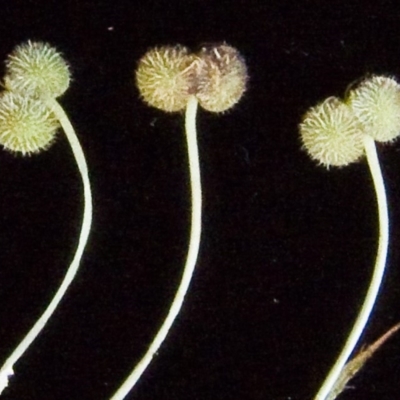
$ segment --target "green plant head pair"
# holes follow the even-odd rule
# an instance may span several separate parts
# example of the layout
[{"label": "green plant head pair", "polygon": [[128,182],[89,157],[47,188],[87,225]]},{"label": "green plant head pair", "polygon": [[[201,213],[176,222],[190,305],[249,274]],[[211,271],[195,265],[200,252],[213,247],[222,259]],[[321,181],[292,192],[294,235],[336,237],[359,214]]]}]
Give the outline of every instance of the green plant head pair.
[{"label": "green plant head pair", "polygon": [[15,48],[6,61],[6,74],[4,78],[5,89],[0,95],[0,143],[7,150],[25,155],[37,153],[44,149],[48,148],[53,141],[59,126],[59,121],[46,103],[47,98],[56,98],[63,94],[69,86],[70,80],[70,73],[68,65],[57,51],[46,43],[29,41]]},{"label": "green plant head pair", "polygon": [[382,76],[371,76],[363,81],[348,93],[344,100],[334,97],[330,97],[318,105],[312,108],[306,113],[300,126],[300,132],[304,148],[308,151],[311,158],[326,166],[344,166],[357,161],[364,155],[364,148],[363,137],[367,135],[379,142],[390,142],[400,135],[400,85],[393,78]]}]

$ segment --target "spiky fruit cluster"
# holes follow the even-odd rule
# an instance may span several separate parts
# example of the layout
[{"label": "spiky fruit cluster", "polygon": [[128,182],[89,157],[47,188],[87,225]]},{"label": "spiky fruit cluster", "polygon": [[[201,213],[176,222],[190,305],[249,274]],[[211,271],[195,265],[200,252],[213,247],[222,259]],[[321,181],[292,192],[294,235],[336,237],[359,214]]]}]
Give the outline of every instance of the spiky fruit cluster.
[{"label": "spiky fruit cluster", "polygon": [[375,141],[386,142],[391,141],[400,135],[400,86],[394,79],[381,76],[373,76],[363,81],[358,87],[349,92],[348,97],[345,101],[335,98],[329,98],[306,113],[299,127],[302,141],[311,158],[328,167],[332,165],[337,166],[343,166],[356,161],[364,154],[364,136],[371,136]]},{"label": "spiky fruit cluster", "polygon": [[49,147],[54,140],[59,124],[48,104],[47,100],[56,98],[65,92],[70,82],[70,72],[67,64],[57,50],[46,43],[29,41],[16,47],[8,57],[6,61],[6,75],[4,79],[6,90],[0,95],[0,142],[6,150],[19,153],[23,155],[37,153]]},{"label": "spiky fruit cluster", "polygon": [[59,127],[59,124],[53,113],[41,102],[37,101],[37,99],[17,92],[4,92],[0,98],[0,142],[6,150],[13,152],[18,152],[24,155],[38,152],[49,147],[52,142]]},{"label": "spiky fruit cluster", "polygon": [[198,54],[189,53],[188,49],[180,45],[155,48],[146,53],[139,62],[136,74],[136,83],[144,101],[150,105],[168,112],[180,111],[186,107],[189,96],[195,95],[203,108],[213,112],[222,112],[230,108],[239,101],[245,90],[247,79],[247,70],[243,59],[235,48],[224,44],[220,45],[203,47]]},{"label": "spiky fruit cluster", "polygon": [[68,65],[58,51],[47,43],[27,41],[29,42],[17,46],[8,57],[6,61],[6,70],[5,83],[8,90],[15,91],[22,91],[31,95],[41,95],[45,94],[53,98],[56,98],[63,94],[69,87],[71,77]]}]

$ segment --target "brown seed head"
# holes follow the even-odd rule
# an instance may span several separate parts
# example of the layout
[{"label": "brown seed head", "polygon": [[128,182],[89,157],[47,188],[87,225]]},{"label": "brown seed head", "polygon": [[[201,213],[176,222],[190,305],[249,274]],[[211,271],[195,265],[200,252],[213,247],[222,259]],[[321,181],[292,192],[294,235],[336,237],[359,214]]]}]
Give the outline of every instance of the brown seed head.
[{"label": "brown seed head", "polygon": [[246,83],[248,79],[246,66],[244,60],[236,49],[230,46],[224,44],[222,45],[204,47],[198,55],[198,59],[196,77],[196,95],[201,106],[208,111],[217,112],[222,112],[234,106],[240,99],[246,88]]}]

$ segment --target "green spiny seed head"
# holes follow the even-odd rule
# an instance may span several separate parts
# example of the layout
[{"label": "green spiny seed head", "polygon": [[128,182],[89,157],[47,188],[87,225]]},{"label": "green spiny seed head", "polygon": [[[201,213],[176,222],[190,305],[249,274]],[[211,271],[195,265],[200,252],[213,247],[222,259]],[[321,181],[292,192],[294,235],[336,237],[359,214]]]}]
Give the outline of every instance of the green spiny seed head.
[{"label": "green spiny seed head", "polygon": [[185,108],[191,91],[194,56],[190,54],[186,47],[179,46],[166,46],[153,49],[149,51],[140,59],[136,73],[136,84],[144,101],[149,105],[168,112],[174,112],[179,111]]},{"label": "green spiny seed head", "polygon": [[0,97],[0,143],[8,151],[20,153],[23,155],[28,155],[39,152],[48,148],[54,140],[57,131],[59,127],[59,123],[52,112],[39,99],[16,92],[12,92],[4,91]]},{"label": "green spiny seed head", "polygon": [[205,109],[212,112],[222,112],[227,110],[235,105],[239,101],[246,89],[246,84],[248,79],[247,70],[244,60],[236,49],[230,46],[225,44],[221,45],[204,47],[199,53],[198,58],[196,77],[196,95],[201,106]]},{"label": "green spiny seed head", "polygon": [[299,128],[303,146],[307,151],[312,159],[329,168],[329,166],[344,166],[357,161],[364,154],[363,133],[363,127],[355,116],[351,108],[336,97],[330,97],[320,104],[310,109],[304,116]]},{"label": "green spiny seed head", "polygon": [[365,134],[369,135],[375,140],[379,142],[390,142],[400,135],[400,85],[395,79],[382,76],[374,76],[365,80],[356,88],[349,93],[347,102],[363,125]]},{"label": "green spiny seed head", "polygon": [[69,86],[71,77],[69,67],[58,51],[47,43],[27,41],[29,42],[17,46],[8,57],[6,61],[6,69],[5,84],[7,89],[11,91],[18,91],[27,93],[33,96],[47,95],[51,97],[56,98],[63,94]]}]

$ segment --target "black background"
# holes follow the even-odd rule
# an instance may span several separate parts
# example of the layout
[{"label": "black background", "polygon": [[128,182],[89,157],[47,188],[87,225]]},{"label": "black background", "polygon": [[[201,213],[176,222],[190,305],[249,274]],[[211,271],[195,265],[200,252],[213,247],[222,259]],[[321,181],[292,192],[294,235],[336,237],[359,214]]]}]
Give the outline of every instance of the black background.
[{"label": "black background", "polygon": [[[342,95],[349,83],[369,73],[400,76],[400,5],[395,1],[358,2],[263,0],[203,1],[121,0],[19,1],[1,0],[0,55],[4,60],[14,46],[29,39],[47,41],[59,49],[71,65],[73,81],[69,90],[60,100],[72,120],[88,159],[94,198],[93,228],[79,273],[49,324],[15,368],[16,374],[2,398],[6,400],[108,400],[144,352],[166,313],[181,275],[187,247],[190,207],[187,160],[182,116],[149,108],[141,101],[134,83],[134,70],[138,60],[151,46],[180,43],[195,50],[204,43],[225,41],[240,50],[247,62],[250,77],[247,94],[235,108],[220,116],[199,110],[198,125],[204,202],[203,233],[198,265],[184,307],[160,352],[128,398],[142,400],[261,400],[311,400],[343,344],[368,286],[377,246],[377,217],[373,187],[365,161],[345,168],[327,170],[314,164],[301,148],[297,126],[305,110],[331,95]],[[83,203],[80,176],[64,133],[47,152],[28,158],[0,153],[0,360],[5,360],[42,311],[62,280],[77,245]],[[378,148],[388,192],[391,222],[391,238],[387,275],[371,321],[361,343],[370,343],[400,319],[400,181],[400,141]],[[395,400],[399,398],[400,336],[393,337],[340,398],[344,400]]]}]

